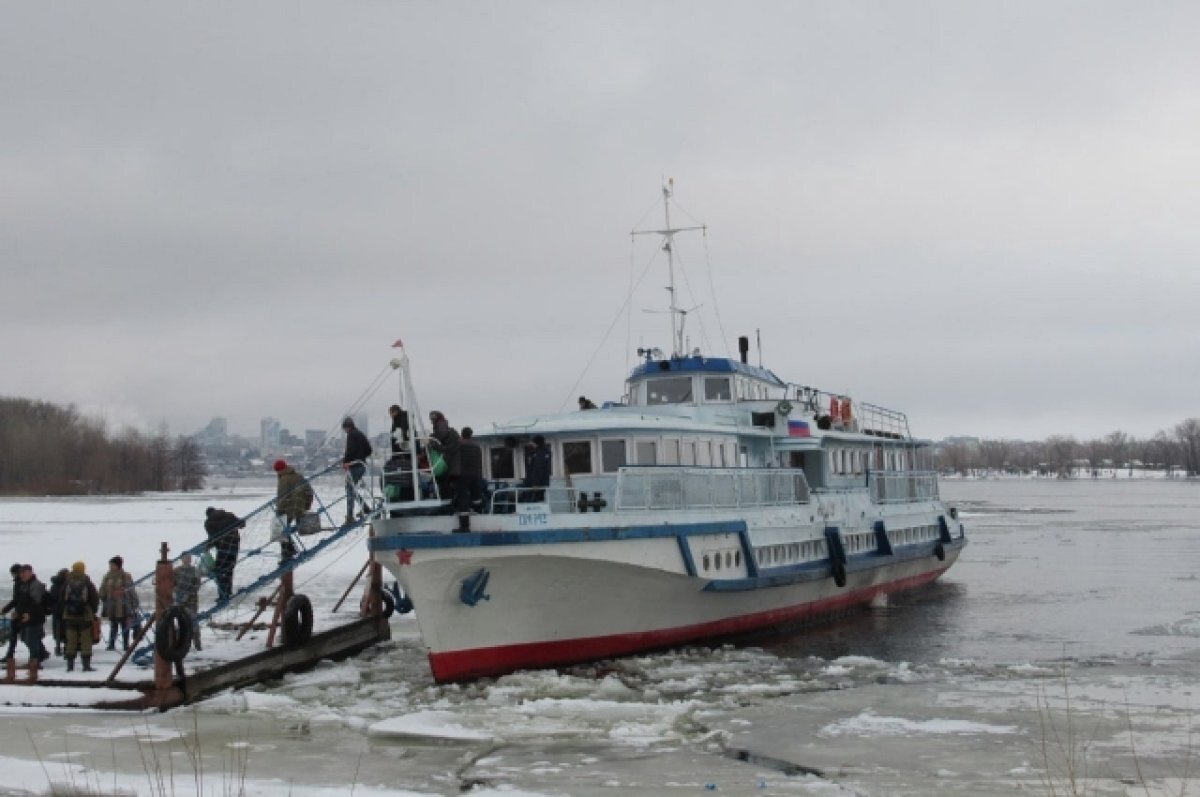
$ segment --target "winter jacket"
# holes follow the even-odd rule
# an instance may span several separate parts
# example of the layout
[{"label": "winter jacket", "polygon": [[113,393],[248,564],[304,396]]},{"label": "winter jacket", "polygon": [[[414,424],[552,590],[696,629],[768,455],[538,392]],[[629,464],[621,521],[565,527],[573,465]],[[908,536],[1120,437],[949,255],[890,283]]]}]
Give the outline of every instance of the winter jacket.
[{"label": "winter jacket", "polygon": [[407,440],[409,433],[409,424],[407,412],[402,410],[400,413],[392,418],[391,433],[391,450],[394,454],[403,452],[403,441]]},{"label": "winter jacket", "polygon": [[52,615],[57,618],[61,619],[63,615],[63,592],[67,577],[70,571],[64,568],[51,578],[48,590],[52,601]]},{"label": "winter jacket", "polygon": [[456,430],[449,426],[446,420],[437,420],[431,435],[431,445],[437,449],[447,464],[446,477],[455,477],[461,475],[460,438]]},{"label": "winter jacket", "polygon": [[364,462],[372,455],[372,448],[364,433],[356,427],[352,427],[347,432],[346,442],[344,455],[342,460],[344,464],[350,464],[356,462]]},{"label": "winter jacket", "polygon": [[108,571],[103,578],[99,590],[99,598],[104,602],[102,616],[109,619],[121,620],[134,615],[139,607],[138,599],[131,575],[126,571]]},{"label": "winter jacket", "polygon": [[529,453],[526,462],[526,470],[525,487],[544,487],[550,484],[552,472],[552,457],[550,448],[546,445],[533,447]]},{"label": "winter jacket", "polygon": [[[35,625],[44,622],[46,617],[44,603],[46,591],[45,585],[34,576],[28,581],[20,581],[13,598],[13,608],[18,618],[26,625]],[[21,619],[26,615],[30,616],[28,620]]]},{"label": "winter jacket", "polygon": [[[64,579],[62,597],[60,603],[62,607],[64,622],[84,624],[90,624],[96,615],[99,607],[99,594],[95,585],[86,574],[71,573]],[[76,605],[75,595],[82,595],[82,607]]]},{"label": "winter jacket", "polygon": [[292,466],[288,466],[278,473],[276,511],[285,515],[289,522],[296,520],[308,510],[313,500],[311,488],[303,477]]},{"label": "winter jacket", "polygon": [[460,439],[459,446],[460,470],[460,477],[465,480],[471,480],[474,484],[483,479],[483,456],[481,447],[471,439]]},{"label": "winter jacket", "polygon": [[231,565],[236,561],[239,549],[240,541],[239,529],[245,527],[245,522],[233,513],[223,510],[217,509],[207,516],[204,527],[209,539],[207,547],[215,549],[218,566]]}]

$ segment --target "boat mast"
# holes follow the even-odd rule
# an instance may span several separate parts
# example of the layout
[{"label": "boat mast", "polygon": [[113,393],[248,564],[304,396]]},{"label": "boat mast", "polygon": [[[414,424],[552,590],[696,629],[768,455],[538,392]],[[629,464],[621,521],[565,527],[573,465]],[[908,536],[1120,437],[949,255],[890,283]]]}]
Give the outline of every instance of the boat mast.
[{"label": "boat mast", "polygon": [[663,236],[662,250],[667,253],[669,283],[667,288],[670,298],[669,312],[671,319],[672,357],[684,357],[684,326],[687,310],[678,307],[674,277],[673,250],[673,237],[676,233],[697,230],[706,231],[706,225],[672,228],[670,217],[670,199],[673,194],[673,178],[669,178],[662,188],[665,224],[665,229],[640,231],[634,230],[631,234],[635,236],[640,235],[655,234]]}]

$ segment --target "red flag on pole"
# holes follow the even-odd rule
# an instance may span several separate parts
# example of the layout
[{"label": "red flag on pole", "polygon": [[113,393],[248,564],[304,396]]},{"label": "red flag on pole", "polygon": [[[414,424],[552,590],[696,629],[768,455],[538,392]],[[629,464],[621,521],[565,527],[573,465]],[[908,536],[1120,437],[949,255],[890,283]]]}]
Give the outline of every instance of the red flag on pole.
[{"label": "red flag on pole", "polygon": [[393,348],[403,348],[403,344],[401,339],[397,339],[392,345]]}]

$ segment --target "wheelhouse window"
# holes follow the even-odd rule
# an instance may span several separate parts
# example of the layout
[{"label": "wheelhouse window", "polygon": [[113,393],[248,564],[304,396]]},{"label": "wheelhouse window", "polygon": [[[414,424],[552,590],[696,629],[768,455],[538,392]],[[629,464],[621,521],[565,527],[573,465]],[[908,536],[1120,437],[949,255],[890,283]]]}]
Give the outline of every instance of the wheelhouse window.
[{"label": "wheelhouse window", "polygon": [[619,440],[601,440],[601,448],[602,472],[609,473],[615,472],[627,464],[626,445],[624,439]]},{"label": "wheelhouse window", "polygon": [[647,405],[661,404],[687,403],[692,401],[692,377],[669,377],[647,381]]},{"label": "wheelhouse window", "polygon": [[657,445],[656,441],[648,440],[638,440],[636,443],[636,461],[638,465],[657,465]]},{"label": "wheelhouse window", "polygon": [[705,401],[714,402],[723,402],[730,401],[732,397],[730,381],[729,377],[706,377],[704,381]]},{"label": "wheelhouse window", "polygon": [[503,446],[489,448],[490,470],[492,479],[510,479],[515,478],[515,471],[513,449]]},{"label": "wheelhouse window", "polygon": [[564,467],[567,474],[585,474],[592,473],[592,454],[590,441],[577,441],[575,442],[564,442],[562,446]]}]

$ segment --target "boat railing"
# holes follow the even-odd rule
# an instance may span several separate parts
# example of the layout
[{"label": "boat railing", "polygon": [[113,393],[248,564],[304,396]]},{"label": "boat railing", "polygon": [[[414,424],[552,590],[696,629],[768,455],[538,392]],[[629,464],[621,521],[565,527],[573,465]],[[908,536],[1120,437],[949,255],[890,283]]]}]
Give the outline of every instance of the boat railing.
[{"label": "boat railing", "polygon": [[623,467],[618,472],[616,495],[616,511],[633,510],[711,509],[779,506],[809,502],[811,492],[803,471],[787,469],[637,467]]},{"label": "boat railing", "polygon": [[868,483],[871,499],[875,503],[906,503],[939,498],[937,475],[936,471],[905,471],[901,472],[871,471],[868,475]]}]

